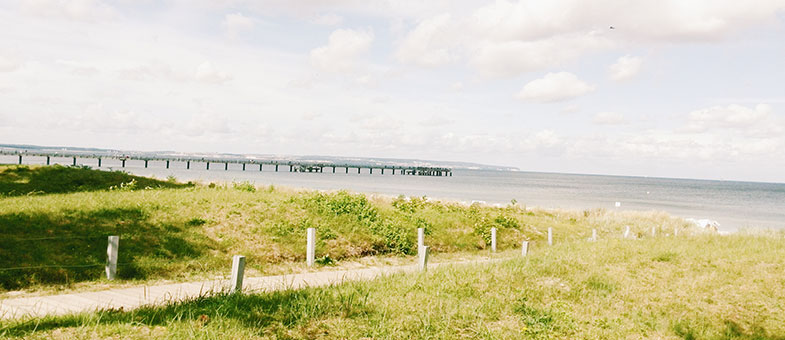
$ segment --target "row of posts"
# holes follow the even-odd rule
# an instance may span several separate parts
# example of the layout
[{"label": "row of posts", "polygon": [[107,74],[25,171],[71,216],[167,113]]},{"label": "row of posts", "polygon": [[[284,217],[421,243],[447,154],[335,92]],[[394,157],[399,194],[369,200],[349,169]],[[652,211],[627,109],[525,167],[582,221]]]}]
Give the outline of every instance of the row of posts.
[{"label": "row of posts", "polygon": [[[107,279],[112,280],[116,279],[119,241],[119,236],[108,236],[107,261],[105,269]],[[241,291],[245,264],[245,256],[239,255],[235,255],[232,259],[232,268],[230,280],[230,289],[234,292]],[[425,228],[417,228],[417,235],[418,263],[418,270],[422,272],[427,271],[428,258],[430,247],[425,245]],[[308,228],[306,232],[306,266],[311,267],[315,266],[316,240],[316,228]],[[496,253],[497,247],[497,228],[491,228],[491,251]],[[521,248],[521,256],[527,256],[529,248],[529,241],[522,241]],[[547,245],[553,246],[553,229],[549,227],[547,230]],[[598,241],[597,229],[592,229],[592,235],[589,241]],[[623,236],[626,239],[631,236],[630,226],[626,226]],[[651,232],[652,237],[656,236],[656,227],[652,227]],[[674,228],[674,236],[678,236],[678,228]]]},{"label": "row of posts", "polygon": [[[447,170],[443,171],[435,170],[407,170],[402,168],[400,170],[400,174],[404,175],[408,174],[413,175],[417,174],[421,175],[436,176],[452,176],[452,171]],[[384,174],[385,169],[391,170],[392,174],[395,175],[395,168],[379,168],[381,170],[381,174]],[[23,165],[23,157],[20,153],[18,156],[18,164]],[[119,160],[121,161],[121,167],[125,167],[127,159],[124,158]],[[290,164],[289,172],[297,172],[294,165]],[[46,156],[46,165],[50,165],[51,161],[51,156]],[[77,157],[72,157],[72,165],[77,166]],[[323,172],[323,167],[314,167],[315,172]],[[191,169],[191,162],[189,159],[186,163],[186,169]],[[97,158],[98,163],[98,167],[102,167],[102,158]],[[144,167],[148,169],[149,160],[144,160]],[[210,166],[211,162],[206,161],[206,170],[210,170]],[[166,169],[170,169],[170,160],[166,160]],[[228,170],[228,162],[224,162],[224,171]],[[246,171],[246,163],[242,163],[242,171]],[[279,172],[279,164],[275,164],[275,172]],[[263,164],[259,163],[259,171],[263,170]],[[336,166],[329,166],[332,167],[332,172],[335,173]],[[349,173],[349,166],[345,166],[346,173]],[[362,167],[357,167],[358,174],[360,174]],[[369,170],[372,175],[374,168],[370,167]]]}]

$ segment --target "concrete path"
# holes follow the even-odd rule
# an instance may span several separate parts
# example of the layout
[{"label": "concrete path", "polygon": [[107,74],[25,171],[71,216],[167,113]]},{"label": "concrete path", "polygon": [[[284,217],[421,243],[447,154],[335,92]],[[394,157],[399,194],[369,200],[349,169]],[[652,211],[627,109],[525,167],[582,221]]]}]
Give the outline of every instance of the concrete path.
[{"label": "concrete path", "polygon": [[[34,317],[42,317],[48,315],[61,315],[105,309],[122,309],[126,311],[145,305],[161,305],[227,290],[229,280],[213,280],[207,281],[147,286],[68,294],[5,299],[0,300],[0,319],[14,319]],[[417,271],[417,265],[388,266],[359,269],[315,272],[308,273],[245,278],[243,286],[245,292],[259,292],[322,286],[350,281],[367,280],[395,273]],[[498,260],[475,260],[459,262],[436,263],[428,264],[431,268],[444,265],[493,262]]]}]

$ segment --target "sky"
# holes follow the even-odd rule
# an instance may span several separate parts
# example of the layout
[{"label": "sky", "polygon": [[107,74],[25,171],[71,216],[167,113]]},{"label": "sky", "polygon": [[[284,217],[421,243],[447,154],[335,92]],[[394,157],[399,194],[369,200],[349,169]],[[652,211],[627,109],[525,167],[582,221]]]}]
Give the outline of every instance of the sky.
[{"label": "sky", "polygon": [[785,0],[533,1],[255,0],[117,0],[7,0],[0,2],[0,143],[112,148],[125,150],[241,153],[407,158],[505,165],[531,171],[785,182]]}]

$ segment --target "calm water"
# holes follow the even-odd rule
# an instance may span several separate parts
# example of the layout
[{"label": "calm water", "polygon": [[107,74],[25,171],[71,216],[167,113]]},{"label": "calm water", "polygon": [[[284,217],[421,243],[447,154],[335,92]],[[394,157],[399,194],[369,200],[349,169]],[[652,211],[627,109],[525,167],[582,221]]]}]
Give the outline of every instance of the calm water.
[{"label": "calm water", "polygon": [[[623,210],[662,210],[681,217],[706,218],[718,221],[723,231],[732,231],[742,227],[785,228],[785,184],[630,177],[517,172],[454,170],[454,177],[427,177],[379,174],[377,169],[374,174],[357,174],[357,169],[350,169],[349,174],[339,167],[334,175],[328,167],[324,173],[290,173],[282,166],[277,174],[270,165],[261,172],[254,166],[249,166],[244,173],[239,165],[230,165],[228,171],[224,171],[223,164],[213,164],[212,169],[206,172],[204,163],[191,163],[191,170],[186,170],[184,163],[172,163],[170,169],[165,169],[163,164],[150,162],[150,168],[145,169],[141,161],[129,161],[124,170],[134,174],[163,178],[172,175],[180,180],[223,181],[249,181],[259,185],[272,185],[317,189],[346,189],[363,192],[393,195],[421,196],[470,202],[474,200],[505,204],[515,199],[521,204],[551,208],[583,209],[594,208],[616,209],[615,202],[621,202]],[[119,160],[104,160],[103,168],[121,169]],[[14,163],[17,159],[12,156],[0,156],[0,163]],[[26,156],[25,163],[42,164],[44,160]],[[70,164],[71,159],[53,159],[53,163]],[[96,160],[80,160],[88,165],[97,166]]]}]

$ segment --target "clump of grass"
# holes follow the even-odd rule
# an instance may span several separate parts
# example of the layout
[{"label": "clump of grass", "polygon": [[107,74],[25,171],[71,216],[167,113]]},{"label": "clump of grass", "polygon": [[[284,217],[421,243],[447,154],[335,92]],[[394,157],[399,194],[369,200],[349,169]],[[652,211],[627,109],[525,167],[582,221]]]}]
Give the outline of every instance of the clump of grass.
[{"label": "clump of grass", "polygon": [[256,187],[253,183],[249,182],[245,181],[247,182],[233,182],[232,185],[233,188],[240,191],[252,192],[256,192]]},{"label": "clump of grass", "polygon": [[33,194],[40,194],[63,193],[108,190],[113,188],[117,189],[132,190],[147,188],[182,188],[190,185],[169,181],[162,181],[150,178],[131,175],[120,171],[104,171],[94,170],[87,166],[37,166],[13,165],[11,166],[0,166],[0,196],[19,196]]}]

